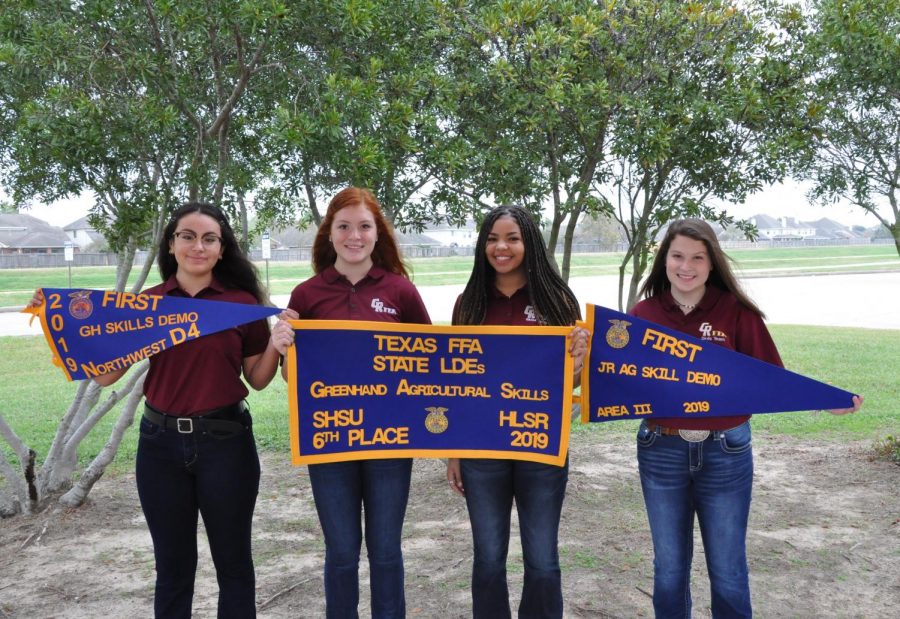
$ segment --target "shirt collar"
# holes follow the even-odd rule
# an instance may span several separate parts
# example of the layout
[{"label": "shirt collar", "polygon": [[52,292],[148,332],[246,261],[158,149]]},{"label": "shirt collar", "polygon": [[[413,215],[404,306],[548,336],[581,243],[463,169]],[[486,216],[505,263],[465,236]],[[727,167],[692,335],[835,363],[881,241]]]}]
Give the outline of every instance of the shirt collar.
[{"label": "shirt collar", "polygon": [[[174,291],[180,291],[182,294],[187,295],[187,293],[180,289],[176,276],[173,274],[164,282],[162,292],[166,295],[170,294]],[[199,297],[207,290],[212,290],[219,293],[225,292],[225,287],[213,276],[209,285],[194,296]]]},{"label": "shirt collar", "polygon": [[490,290],[490,294],[491,298],[498,299],[504,299],[508,298],[512,299],[517,297],[521,295],[528,295],[528,285],[526,284],[520,288],[512,295],[508,297],[497,288],[496,285],[491,285]]},{"label": "shirt collar", "polygon": [[[333,264],[325,268],[321,273],[322,278],[329,284],[334,284],[341,280],[348,281],[345,276],[337,271]],[[367,279],[371,279],[376,281],[381,279],[386,275],[387,271],[377,265],[373,265],[364,278],[357,283],[357,285]]]}]

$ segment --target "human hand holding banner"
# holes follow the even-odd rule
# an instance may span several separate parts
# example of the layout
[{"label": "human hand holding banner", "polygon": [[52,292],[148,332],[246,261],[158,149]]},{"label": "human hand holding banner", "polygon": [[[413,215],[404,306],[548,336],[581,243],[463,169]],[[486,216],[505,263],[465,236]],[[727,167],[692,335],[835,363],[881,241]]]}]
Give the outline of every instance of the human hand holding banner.
[{"label": "human hand holding banner", "polygon": [[822,409],[841,409],[853,407],[852,393],[795,373],[723,347],[647,321],[606,308],[588,304],[587,319],[592,334],[588,358],[582,376],[582,422],[595,422],[640,418],[695,418]]},{"label": "human hand holding banner", "polygon": [[567,455],[572,397],[572,358],[567,352],[569,327],[512,327],[478,326],[456,327],[356,321],[292,320],[296,340],[287,355],[292,455],[294,465],[349,460],[398,457],[461,457],[510,458],[562,465]]}]

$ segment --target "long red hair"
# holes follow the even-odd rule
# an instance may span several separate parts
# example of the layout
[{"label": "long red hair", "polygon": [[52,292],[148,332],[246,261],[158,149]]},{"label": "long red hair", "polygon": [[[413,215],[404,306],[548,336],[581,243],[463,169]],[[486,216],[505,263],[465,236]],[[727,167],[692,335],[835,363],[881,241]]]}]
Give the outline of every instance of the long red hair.
[{"label": "long red hair", "polygon": [[351,186],[342,190],[334,196],[330,202],[323,220],[318,229],[313,245],[312,262],[314,272],[318,273],[335,263],[337,255],[329,239],[332,225],[337,212],[346,207],[362,205],[372,213],[376,225],[377,239],[371,255],[373,264],[393,273],[409,278],[407,269],[401,257],[393,235],[393,228],[384,216],[378,201],[369,190]]}]

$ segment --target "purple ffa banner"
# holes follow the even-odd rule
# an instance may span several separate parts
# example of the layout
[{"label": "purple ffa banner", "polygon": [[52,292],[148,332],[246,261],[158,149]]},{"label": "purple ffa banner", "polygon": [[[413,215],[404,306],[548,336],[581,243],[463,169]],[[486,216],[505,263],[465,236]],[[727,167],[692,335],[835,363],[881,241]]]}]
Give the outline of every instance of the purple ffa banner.
[{"label": "purple ffa banner", "polygon": [[65,372],[68,380],[81,380],[122,369],[183,342],[277,314],[281,309],[266,306],[110,291],[43,288],[45,301],[41,306],[23,310],[40,318],[43,331],[54,356],[53,362]]},{"label": "purple ffa banner", "polygon": [[589,328],[592,332],[587,361],[582,376],[582,422],[595,422],[641,418],[695,418],[852,407],[852,393],[792,372],[720,346],[647,321],[602,307],[588,304],[587,311]]},{"label": "purple ffa banner", "polygon": [[408,457],[472,457],[529,460],[562,466],[567,455],[572,401],[572,359],[567,350],[568,327],[508,327],[478,326],[456,327],[356,321],[294,320],[295,342],[287,354],[292,455],[294,465],[351,460]]}]

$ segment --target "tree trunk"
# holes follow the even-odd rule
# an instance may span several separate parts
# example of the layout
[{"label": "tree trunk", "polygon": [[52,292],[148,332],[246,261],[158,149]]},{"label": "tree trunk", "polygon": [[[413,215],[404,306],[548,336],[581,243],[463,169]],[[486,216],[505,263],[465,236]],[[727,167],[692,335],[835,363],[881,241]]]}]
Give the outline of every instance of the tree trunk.
[{"label": "tree trunk", "polygon": [[147,363],[143,363],[141,367],[131,371],[137,378],[132,382],[129,396],[105,446],[85,470],[76,484],[60,498],[60,503],[68,507],[77,507],[81,506],[94,485],[104,474],[106,468],[115,456],[125,432],[133,423],[136,409],[143,396],[142,386],[146,377]]},{"label": "tree trunk", "polygon": [[42,489],[48,487],[48,480],[55,463],[59,458],[64,446],[65,437],[69,434],[69,429],[74,418],[84,399],[88,388],[92,381],[80,381],[72,402],[57,427],[57,430],[38,477],[38,487]]},{"label": "tree trunk", "polygon": [[7,488],[0,489],[0,516],[5,515],[8,508],[15,513],[21,511],[27,514],[32,512],[39,502],[40,496],[34,473],[35,452],[26,446],[0,414],[0,434],[12,448],[21,465],[21,474],[17,473],[7,459],[2,451],[0,451],[0,473],[7,481]]},{"label": "tree trunk", "polygon": [[[148,276],[154,265],[157,255],[159,242],[163,232],[167,218],[164,208],[160,208],[153,229],[153,242],[147,253],[144,263],[138,276],[132,287],[131,292],[137,293],[142,290]],[[124,290],[124,288],[117,288],[117,290]]]},{"label": "tree trunk", "polygon": [[631,260],[634,253],[634,249],[632,244],[629,244],[618,269],[618,311],[623,312],[625,311],[626,303],[623,298],[624,284],[627,267]]},{"label": "tree trunk", "polygon": [[120,291],[124,290],[133,264],[136,248],[136,244],[133,240],[129,240],[123,248],[118,253],[118,262],[116,272],[116,279],[115,290]]},{"label": "tree trunk", "polygon": [[555,261],[554,254],[555,256],[555,251],[558,240],[560,227],[565,216],[558,212],[554,211],[553,219],[552,219],[548,237],[547,248],[548,254],[551,259]]},{"label": "tree trunk", "polygon": [[[103,404],[95,408],[96,400],[90,406],[96,409],[72,430],[65,444],[63,462],[73,462],[72,467],[68,472],[69,477],[77,464],[77,458],[78,448],[81,442],[103,417],[117,404],[125,397],[133,393],[136,385],[143,383],[143,376],[148,367],[147,362],[142,362],[131,370],[126,381],[120,388],[112,390]],[[138,396],[143,394],[139,391]]]},{"label": "tree trunk", "polygon": [[[82,382],[85,386],[80,385],[78,395],[61,422],[47,457],[41,469],[41,476],[44,481],[41,488],[44,494],[54,494],[68,489],[71,485],[72,476],[77,466],[77,450],[72,448],[73,442],[73,437],[99,399],[102,387],[93,381],[87,380]],[[73,446],[77,447],[77,441]]]},{"label": "tree trunk", "polygon": [[[13,516],[17,514],[21,511],[20,504],[11,493],[0,491],[0,518],[5,518]],[[2,467],[0,467],[0,472],[2,472]]]},{"label": "tree trunk", "polygon": [[633,257],[632,262],[632,273],[629,281],[629,285],[627,301],[624,311],[627,312],[636,304],[639,285],[642,278],[643,272],[640,257],[642,252],[636,252]]},{"label": "tree trunk", "polygon": [[633,241],[634,250],[631,255],[632,271],[629,283],[627,302],[623,311],[628,311],[636,304],[639,285],[646,267],[647,245],[647,230],[642,224],[636,231]]},{"label": "tree trunk", "polygon": [[250,248],[249,231],[249,221],[247,209],[243,192],[237,194],[237,200],[239,207],[239,217],[241,224],[241,231],[240,244],[241,248],[245,254],[249,255]]},{"label": "tree trunk", "polygon": [[564,281],[568,283],[570,275],[572,247],[574,236],[580,214],[579,210],[574,210],[571,214],[565,230],[563,244],[563,257],[561,271],[561,275]]}]

